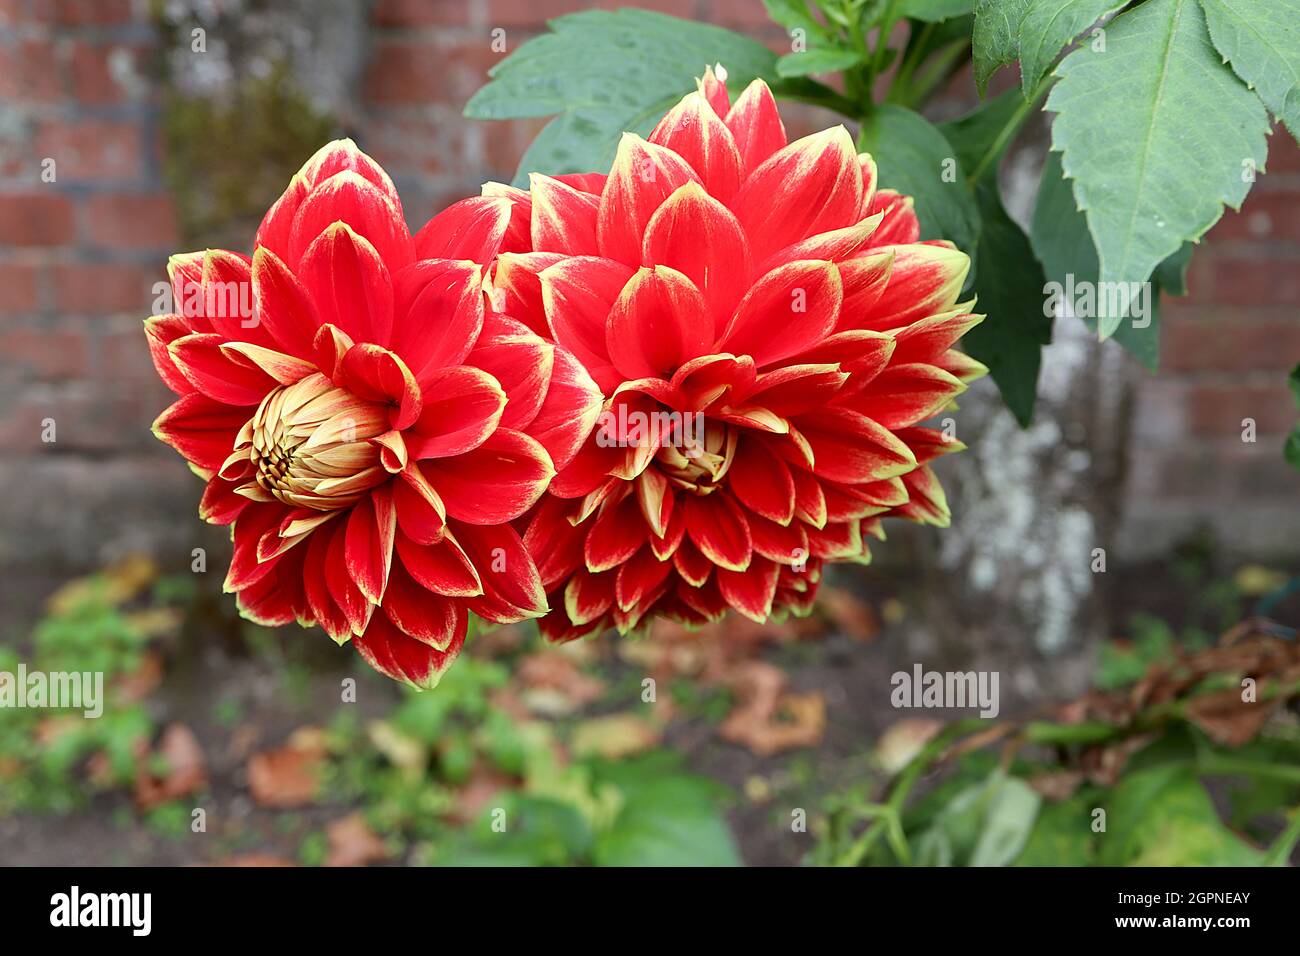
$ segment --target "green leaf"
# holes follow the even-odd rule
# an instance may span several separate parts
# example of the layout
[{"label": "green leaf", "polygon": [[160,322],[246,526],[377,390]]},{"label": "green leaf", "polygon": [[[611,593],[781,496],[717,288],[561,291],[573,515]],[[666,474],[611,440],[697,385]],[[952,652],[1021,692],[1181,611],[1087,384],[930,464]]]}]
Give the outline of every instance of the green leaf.
[{"label": "green leaf", "polygon": [[[1284,448],[1284,455],[1289,464],[1300,470],[1300,425],[1297,425],[1288,436]],[[1298,405],[1300,405],[1300,365],[1297,365],[1289,375],[1288,382]]]},{"label": "green leaf", "polygon": [[937,22],[969,14],[975,9],[976,0],[904,0],[900,10],[901,16],[928,22]]},{"label": "green leaf", "polygon": [[1265,854],[1238,838],[1222,824],[1210,796],[1188,766],[1164,765],[1128,775],[1100,804],[1107,810],[1107,831],[1101,836],[1099,862],[1103,866],[1251,866],[1260,864]]},{"label": "green leaf", "polygon": [[963,337],[963,348],[971,355],[988,366],[1005,402],[1023,427],[1032,420],[1042,348],[1051,342],[1052,317],[1044,314],[1044,273],[1024,232],[1005,212],[995,178],[990,177],[977,184],[975,191],[982,225],[977,250],[980,271],[974,287],[978,295],[978,310],[988,317]]},{"label": "green leaf", "polygon": [[1091,830],[1092,810],[1096,805],[1095,794],[1082,792],[1059,803],[1046,803],[1042,805],[1021,853],[1014,860],[1014,866],[1089,866],[1094,862],[1096,837]]},{"label": "green leaf", "polygon": [[601,866],[739,866],[741,862],[732,834],[715,801],[715,787],[710,781],[684,775],[624,781],[624,803],[610,827],[598,835],[594,850],[594,861]]},{"label": "green leaf", "polygon": [[770,18],[788,30],[803,29],[809,38],[831,39],[836,35],[828,26],[813,16],[804,0],[762,0]]},{"label": "green leaf", "polygon": [[[994,175],[1010,143],[1010,138],[1000,140],[1009,124],[1015,123],[1016,112],[1024,106],[1024,101],[1014,88],[998,96],[959,118],[939,125],[939,129],[954,149],[964,169],[971,175],[979,165],[984,165],[984,176]],[[998,154],[986,163],[987,154],[995,150]]]},{"label": "green leaf", "polygon": [[608,169],[622,131],[646,134],[669,108],[692,89],[707,65],[720,62],[727,68],[732,89],[741,89],[757,76],[774,77],[776,56],[759,42],[724,29],[634,8],[615,11],[586,11],[550,20],[550,32],[531,39],[490,71],[491,81],[477,92],[464,109],[466,117],[488,119],[557,115],[533,143],[521,163],[518,183],[531,171],[553,174]]},{"label": "green leaf", "polygon": [[1032,0],[1019,26],[1019,54],[1024,95],[1029,96],[1062,50],[1082,32],[1102,18],[1125,6],[1126,0]]},{"label": "green leaf", "polygon": [[1020,854],[1028,839],[1038,813],[1041,797],[1024,781],[1015,777],[1000,778],[991,795],[984,826],[970,858],[969,866],[1006,866]]},{"label": "green leaf", "polygon": [[848,69],[861,63],[863,59],[862,52],[850,49],[822,48],[812,48],[807,51],[787,54],[777,61],[776,69],[778,76],[791,77],[830,73]]},{"label": "green leaf", "polygon": [[948,239],[968,255],[975,248],[979,227],[978,213],[957,153],[941,131],[918,113],[897,105],[883,105],[863,123],[858,148],[871,153],[877,165],[881,185],[913,196],[923,239]]},{"label": "green leaf", "polygon": [[1015,61],[1019,55],[1019,34],[1021,21],[1032,0],[980,0],[974,14],[975,18],[972,37],[972,52],[976,84],[981,97],[985,93],[989,80],[998,69]]},{"label": "green leaf", "polygon": [[[1269,118],[1261,103],[1224,65],[1212,45],[1196,0],[1150,0],[1110,21],[1105,53],[1084,48],[1071,53],[1055,70],[1060,79],[1049,97],[1047,109],[1059,114],[1053,126],[1053,149],[1063,152],[1064,174],[1074,180],[1074,192],[1099,252],[1099,282],[1144,283],[1161,261],[1177,252],[1184,242],[1201,237],[1221,216],[1224,203],[1238,209],[1248,190],[1254,169],[1263,169]],[[1121,315],[1104,317],[1099,330],[1104,338],[1120,327]]]},{"label": "green leaf", "polygon": [[1292,136],[1300,139],[1300,6],[1293,0],[1201,0],[1214,46],[1231,65],[1236,74],[1256,91],[1267,107],[1286,125]]}]

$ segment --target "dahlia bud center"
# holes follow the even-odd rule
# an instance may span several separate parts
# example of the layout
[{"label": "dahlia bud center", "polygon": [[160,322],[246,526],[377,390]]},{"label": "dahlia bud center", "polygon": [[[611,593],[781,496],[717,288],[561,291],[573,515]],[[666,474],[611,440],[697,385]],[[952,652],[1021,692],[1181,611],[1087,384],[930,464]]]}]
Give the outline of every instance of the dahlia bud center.
[{"label": "dahlia bud center", "polygon": [[244,452],[253,466],[253,480],[264,491],[288,505],[327,511],[349,507],[389,476],[380,461],[380,449],[371,440],[389,429],[386,406],[361,400],[318,373],[268,393],[236,443],[236,453]]},{"label": "dahlia bud center", "polygon": [[729,469],[734,458],[738,437],[738,431],[726,424],[710,420],[706,422],[702,434],[681,445],[665,445],[656,453],[655,461],[662,474],[674,485],[697,495],[707,495],[714,491]]}]

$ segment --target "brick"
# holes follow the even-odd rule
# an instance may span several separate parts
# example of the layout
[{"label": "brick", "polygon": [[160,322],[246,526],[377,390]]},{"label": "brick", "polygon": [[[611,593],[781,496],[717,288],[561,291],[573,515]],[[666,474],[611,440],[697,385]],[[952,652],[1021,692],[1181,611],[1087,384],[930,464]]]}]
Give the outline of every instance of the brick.
[{"label": "brick", "polygon": [[152,304],[154,283],[166,280],[165,272],[129,264],[79,263],[58,265],[54,269],[54,288],[58,310],[65,314],[103,315],[121,313],[138,314],[142,317],[148,314]]},{"label": "brick", "polygon": [[1269,140],[1269,153],[1266,163],[1266,169],[1268,174],[1300,172],[1300,148],[1283,125],[1279,123],[1275,127],[1273,134]]},{"label": "brick", "polygon": [[72,82],[72,94],[78,101],[88,104],[103,104],[124,102],[130,97],[132,92],[126,83],[137,73],[140,51],[136,48],[119,44],[94,44],[79,42],[73,45],[70,56],[69,71]]},{"label": "brick", "polygon": [[45,14],[60,26],[77,27],[118,25],[132,22],[132,12],[130,0],[53,0],[45,6],[52,8]]},{"label": "brick", "polygon": [[1197,383],[1189,387],[1187,397],[1191,434],[1240,440],[1244,419],[1253,419],[1256,424],[1256,437],[1262,441],[1289,432],[1300,417],[1283,375],[1278,374],[1270,384],[1259,384],[1236,381],[1219,383]]},{"label": "brick", "polygon": [[20,246],[52,246],[70,242],[74,236],[73,206],[69,200],[51,190],[44,193],[0,195],[0,244]]},{"label": "brick", "polygon": [[1168,372],[1191,371],[1287,371],[1300,360],[1300,325],[1293,316],[1279,317],[1262,317],[1236,313],[1207,315],[1192,313],[1166,318],[1163,323],[1162,368]]},{"label": "brick", "polygon": [[374,25],[383,28],[437,25],[468,25],[470,21],[470,10],[471,0],[378,0],[373,9],[371,19]]},{"label": "brick", "polygon": [[7,365],[24,371],[37,381],[62,381],[84,377],[87,371],[87,344],[84,336],[73,330],[54,330],[38,328],[17,328],[6,330],[0,337],[0,354],[4,354]]},{"label": "brick", "polygon": [[46,103],[57,100],[62,94],[60,78],[61,72],[56,62],[53,44],[43,40],[26,40],[15,44],[0,44],[0,99],[18,102]]},{"label": "brick", "polygon": [[494,121],[486,124],[484,131],[485,171],[488,176],[502,182],[510,182],[526,149],[546,124],[550,118],[529,118],[509,121]]},{"label": "brick", "polygon": [[38,163],[49,157],[55,159],[58,181],[83,180],[97,181],[139,178],[142,168],[141,131],[136,124],[110,121],[82,120],[77,122],[49,121],[42,123],[35,136],[34,147]]},{"label": "brick", "polygon": [[761,0],[712,0],[711,6],[712,10],[711,22],[724,26],[735,28],[767,29],[773,25]]},{"label": "brick", "polygon": [[[546,21],[575,11],[576,6],[573,0],[492,0],[488,14],[489,24],[494,27],[500,26],[504,27],[519,26],[541,28]],[[698,4],[693,0],[652,0],[652,2],[638,3],[637,6],[683,18],[695,18]],[[620,0],[597,0],[597,2],[581,4],[583,9],[589,8],[611,10],[630,5]]]},{"label": "brick", "polygon": [[1213,243],[1242,240],[1263,243],[1274,241],[1300,242],[1300,217],[1296,217],[1295,210],[1300,207],[1300,190],[1274,186],[1266,176],[1253,188],[1240,211],[1227,210],[1221,220],[1209,233],[1209,240]]},{"label": "brick", "polygon": [[501,58],[491,50],[488,38],[484,37],[482,42],[447,48],[428,43],[405,41],[383,41],[376,43],[364,80],[364,96],[370,101],[383,104],[426,105],[436,103],[451,105],[459,111],[470,96],[487,81],[487,70]]},{"label": "brick", "polygon": [[38,286],[40,267],[32,265],[15,263],[2,263],[0,267],[0,314],[15,315],[31,313],[36,311],[39,303]]},{"label": "brick", "polygon": [[1300,304],[1300,270],[1296,270],[1293,258],[1275,255],[1267,257],[1231,255],[1211,248],[1206,258],[1208,267],[1211,271],[1212,293],[1207,300],[1237,307]]},{"label": "brick", "polygon": [[88,239],[96,245],[115,248],[173,250],[179,240],[174,204],[170,196],[160,193],[124,194],[91,196],[87,204]]}]

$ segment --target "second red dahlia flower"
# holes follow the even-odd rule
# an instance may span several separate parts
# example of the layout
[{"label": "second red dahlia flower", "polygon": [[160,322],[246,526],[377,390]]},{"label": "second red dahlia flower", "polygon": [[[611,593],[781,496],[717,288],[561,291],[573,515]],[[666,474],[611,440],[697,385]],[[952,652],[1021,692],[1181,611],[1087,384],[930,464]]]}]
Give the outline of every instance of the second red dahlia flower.
[{"label": "second red dahlia flower", "polygon": [[146,321],[149,346],[159,374],[179,398],[154,423],[157,436],[178,450],[207,483],[199,513],[209,522],[231,526],[235,553],[225,582],[245,616],[264,624],[317,623],[339,644],[350,641],[374,668],[417,687],[433,686],[464,644],[468,611],[500,623],[538,617],[548,608],[538,572],[511,523],[536,503],[556,470],[569,464],[599,411],[600,396],[587,373],[564,349],[485,307],[481,265],[497,253],[511,218],[508,200],[473,199],[454,205],[411,237],[393,184],[381,168],[347,140],[324,147],[301,170],[261,223],[252,257],[219,250],[175,256],[169,264],[176,312]]},{"label": "second red dahlia flower", "polygon": [[699,88],[666,115],[648,139],[625,135],[609,176],[532,177],[528,192],[493,186],[484,191],[514,202],[514,219],[490,278],[497,307],[567,348],[582,362],[607,397],[597,428],[528,519],[526,542],[537,557],[552,609],[541,625],[551,639],[568,639],[612,625],[629,632],[659,614],[697,624],[734,609],[760,622],[776,611],[808,609],[826,561],[865,561],[885,515],[946,525],[948,506],[927,461],[963,446],[917,424],[947,406],[984,367],[951,347],[980,318],[957,301],[970,261],[944,242],[921,243],[911,199],[877,187],[875,166],[840,126],[789,144],[770,89],[757,80],[731,105],[724,83],[709,70]]}]

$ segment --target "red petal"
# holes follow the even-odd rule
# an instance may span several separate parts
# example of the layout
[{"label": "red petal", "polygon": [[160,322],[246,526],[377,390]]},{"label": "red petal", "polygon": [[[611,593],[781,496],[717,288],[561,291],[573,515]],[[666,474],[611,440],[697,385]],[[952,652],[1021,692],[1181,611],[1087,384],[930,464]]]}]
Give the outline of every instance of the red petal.
[{"label": "red petal", "polygon": [[704,295],[715,330],[721,328],[748,287],[751,268],[748,244],[739,222],[731,212],[716,199],[708,195],[700,185],[692,182],[684,185],[669,196],[650,219],[643,242],[642,257],[647,264],[668,266],[687,276]]},{"label": "red petal", "polygon": [[478,596],[484,593],[481,578],[465,551],[454,539],[444,536],[442,540],[432,545],[419,544],[399,533],[396,542],[397,556],[404,568],[426,589],[445,596],[465,598]]},{"label": "red petal", "polygon": [[153,424],[153,432],[158,439],[174,448],[188,461],[199,468],[211,472],[217,471],[233,450],[239,432],[250,416],[248,408],[232,407],[195,392],[180,398],[160,414]]},{"label": "red petal", "polygon": [[550,456],[557,471],[567,467],[574,459],[596,422],[602,406],[600,390],[587,372],[569,352],[557,347],[554,352],[552,372],[543,403],[525,431],[541,443]]},{"label": "red petal", "polygon": [[392,559],[396,529],[396,515],[391,484],[376,487],[356,504],[348,518],[346,537],[346,557],[348,572],[363,595],[375,605],[381,602],[386,588]]},{"label": "red petal", "polygon": [[587,536],[584,548],[585,559],[588,570],[595,572],[605,571],[617,566],[631,557],[646,539],[646,528],[636,496],[628,494],[616,503],[607,503],[598,515]]},{"label": "red petal", "polygon": [[738,443],[736,454],[728,473],[729,488],[739,501],[752,511],[782,525],[788,525],[793,518],[795,507],[795,486],[789,468],[783,460],[772,452],[764,440],[756,436],[744,435]]},{"label": "red petal", "polygon": [[544,175],[533,173],[529,177],[531,200],[531,219],[530,228],[532,248],[537,253],[555,252],[570,255],[594,255],[598,252],[596,233],[598,198]]},{"label": "red petal", "polygon": [[553,336],[559,344],[574,354],[604,391],[612,392],[623,379],[612,366],[606,347],[606,322],[611,308],[635,270],[613,260],[594,257],[576,257],[556,263],[539,274],[545,310]]},{"label": "red petal", "polygon": [[698,181],[698,177],[687,162],[672,151],[645,141],[633,134],[624,133],[601,197],[598,218],[598,242],[601,255],[629,265],[639,265],[643,235],[653,213],[672,192],[689,180]]},{"label": "red petal", "polygon": [[669,377],[682,363],[703,353],[712,344],[713,328],[703,297],[687,277],[666,266],[639,269],[628,282],[612,307],[606,325],[606,349],[616,369],[626,378]]},{"label": "red petal", "polygon": [[875,378],[865,390],[844,400],[844,405],[869,417],[885,428],[894,429],[913,425],[932,416],[947,406],[958,395],[965,391],[967,386],[947,372],[932,365],[918,364],[892,364]]},{"label": "red petal", "polygon": [[738,98],[726,116],[725,123],[732,133],[742,159],[743,174],[747,176],[787,143],[786,133],[774,98],[766,83],[756,78]]},{"label": "red petal", "polygon": [[668,576],[673,567],[671,560],[660,560],[649,547],[642,547],[633,557],[621,565],[616,575],[615,593],[619,607],[624,610],[633,608],[658,589]]},{"label": "red petal", "polygon": [[334,325],[348,334],[354,341],[387,345],[393,326],[393,291],[389,272],[374,246],[344,223],[338,222],[325,228],[303,254],[297,273],[312,299],[322,322]]},{"label": "red petal", "polygon": [[463,645],[464,633],[455,636],[445,651],[441,651],[402,632],[385,614],[373,616],[365,632],[354,639],[354,646],[369,665],[383,674],[419,690],[428,690],[436,687],[445,671],[458,655]]},{"label": "red petal", "polygon": [[536,417],[546,396],[554,365],[555,346],[534,334],[521,324],[494,316],[489,322],[475,349],[466,360],[468,365],[484,370],[498,382],[506,397],[505,409],[500,421],[502,427],[526,430]]},{"label": "red petal", "polygon": [[916,461],[910,450],[889,431],[866,416],[848,409],[831,407],[801,418],[797,423],[815,458],[815,471],[818,476],[851,484],[880,480],[902,474],[916,467]]},{"label": "red petal", "polygon": [[771,611],[779,573],[779,566],[774,562],[760,557],[755,559],[746,571],[741,572],[719,569],[717,577],[719,589],[729,605],[748,618],[760,624],[766,623]]},{"label": "red petal", "polygon": [[402,473],[403,480],[394,484],[394,503],[397,515],[398,526],[407,537],[420,544],[434,544],[441,540],[444,534],[446,513],[441,499],[425,477],[418,463],[411,462]]},{"label": "red petal", "polygon": [[169,346],[169,353],[175,365],[197,390],[215,401],[234,406],[249,406],[258,404],[277,384],[273,378],[249,363],[238,361],[220,349],[226,340],[220,334],[193,334],[173,341]]},{"label": "red petal", "polygon": [[485,265],[499,252],[509,224],[513,205],[509,200],[500,197],[480,196],[461,200],[432,218],[415,236],[415,246],[417,257],[422,260],[435,259],[468,260]]},{"label": "red petal", "polygon": [[436,261],[420,261],[397,275],[394,286],[396,323],[391,348],[401,356],[422,386],[437,369],[462,364],[480,336],[484,321],[481,268],[464,262]]},{"label": "red petal", "polygon": [[965,253],[940,245],[917,244],[889,247],[895,254],[893,266],[885,290],[860,327],[882,330],[894,329],[935,314],[951,311],[958,298],[970,266],[970,259]]},{"label": "red petal", "polygon": [[616,574],[611,573],[593,574],[580,567],[570,578],[564,590],[564,608],[571,623],[579,626],[598,620],[610,610],[614,602]]},{"label": "red petal", "polygon": [[750,564],[752,547],[747,523],[740,507],[725,493],[702,497],[693,495],[684,496],[687,530],[690,539],[709,560],[720,567],[738,571],[744,571]]},{"label": "red petal", "polygon": [[748,236],[755,261],[761,262],[774,252],[808,237],[853,225],[858,222],[862,198],[862,178],[852,138],[844,127],[838,126],[788,145],[770,157],[746,179],[732,205]]},{"label": "red petal", "polygon": [[724,203],[728,203],[740,187],[742,159],[731,132],[702,94],[697,92],[686,96],[664,116],[649,137],[649,141],[674,151],[690,164],[709,193]]},{"label": "red petal", "polygon": [[434,370],[425,384],[427,398],[424,402],[421,416],[415,423],[407,439],[412,457],[419,459],[440,458],[462,455],[480,446],[497,429],[506,405],[506,394],[494,377],[479,369],[466,366],[456,366]]},{"label": "red petal", "polygon": [[448,516],[473,525],[499,524],[519,517],[539,499],[555,472],[549,457],[540,443],[524,434],[510,429],[499,428],[475,450],[450,459],[429,459],[422,462],[422,470],[445,504]]},{"label": "red petal", "polygon": [[358,397],[367,401],[386,402],[391,406],[390,423],[393,429],[400,430],[410,427],[419,419],[423,408],[422,391],[411,372],[397,355],[379,346],[363,343],[352,346],[344,356],[339,369],[339,384]]},{"label": "red petal", "polygon": [[815,345],[828,335],[837,322],[842,298],[842,287],[838,270],[833,263],[805,261],[786,264],[774,270],[755,283],[738,307],[719,343],[719,348],[733,353],[750,355],[760,367],[797,354]]},{"label": "red petal", "polygon": [[187,320],[182,315],[164,315],[146,319],[144,325],[151,358],[160,377],[166,386],[178,395],[184,395],[194,391],[194,387],[175,365],[167,348],[171,342],[190,334],[192,330]]},{"label": "red petal", "polygon": [[310,249],[321,236],[343,224],[352,233],[362,239],[392,271],[400,269],[414,260],[414,247],[399,204],[377,186],[353,170],[345,170],[327,179],[308,192],[297,209],[290,232],[286,263],[297,270]]},{"label": "red petal", "polygon": [[280,259],[268,249],[260,248],[254,251],[251,270],[251,278],[258,319],[282,350],[299,357],[311,356],[315,334],[321,323],[312,300],[305,287]]},{"label": "red petal", "polygon": [[439,650],[446,650],[454,640],[464,638],[468,622],[468,615],[462,603],[454,599],[435,594],[421,586],[399,563],[394,565],[384,599],[383,610],[393,624],[406,635]]},{"label": "red petal", "polygon": [[454,532],[483,581],[484,596],[470,600],[469,608],[481,616],[497,623],[511,623],[542,616],[548,609],[545,593],[536,567],[517,532],[510,525],[480,526],[454,525]]}]

